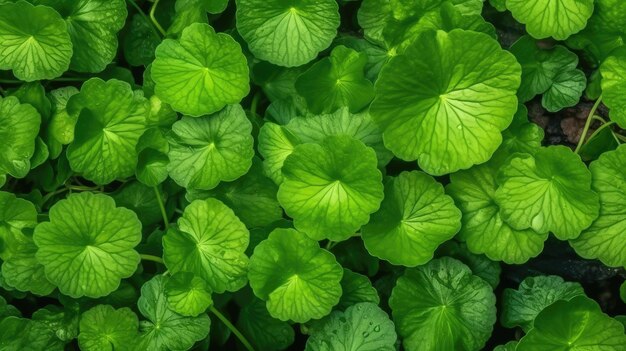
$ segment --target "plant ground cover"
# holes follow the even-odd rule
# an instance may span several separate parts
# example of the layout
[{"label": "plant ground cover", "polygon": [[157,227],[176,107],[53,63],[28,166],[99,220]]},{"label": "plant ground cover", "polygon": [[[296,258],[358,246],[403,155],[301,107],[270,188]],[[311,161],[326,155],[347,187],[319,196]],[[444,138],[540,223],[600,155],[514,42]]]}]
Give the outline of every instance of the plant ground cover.
[{"label": "plant ground cover", "polygon": [[626,351],[626,86],[626,1],[609,0],[0,0],[0,351],[132,350],[480,351]]}]

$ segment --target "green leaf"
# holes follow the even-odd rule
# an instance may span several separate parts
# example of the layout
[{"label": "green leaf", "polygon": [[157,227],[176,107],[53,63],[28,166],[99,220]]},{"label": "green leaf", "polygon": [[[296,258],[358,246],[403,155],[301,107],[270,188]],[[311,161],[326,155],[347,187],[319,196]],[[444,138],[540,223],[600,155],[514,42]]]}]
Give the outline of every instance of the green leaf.
[{"label": "green leaf", "polygon": [[168,169],[170,177],[183,187],[190,189],[210,190],[214,188],[222,181],[233,181],[245,174],[251,166],[254,153],[253,147],[252,126],[243,109],[240,105],[230,105],[216,114],[199,118],[185,117],[173,124],[168,155],[170,162]]},{"label": "green leaf", "polygon": [[136,181],[131,181],[126,183],[117,191],[111,195],[119,207],[124,207],[134,211],[144,228],[149,227],[162,221],[162,216],[154,188],[146,186]]},{"label": "green leaf", "polygon": [[253,160],[252,166],[248,172],[240,178],[232,182],[222,183],[215,189],[209,191],[187,190],[186,200],[190,201],[198,199],[216,198],[221,201],[233,210],[234,212],[248,228],[263,227],[267,226],[279,220],[283,217],[283,212],[276,197],[278,188],[272,181],[264,175],[261,161],[256,156]]},{"label": "green leaf", "polygon": [[149,19],[138,14],[135,14],[131,19],[129,32],[124,36],[123,47],[124,57],[130,66],[146,66],[154,60],[156,47],[160,44],[161,39],[156,30],[153,26]]},{"label": "green leaf", "polygon": [[394,157],[384,146],[381,133],[367,113],[351,114],[346,107],[331,114],[324,114],[320,115],[294,118],[285,126],[280,126],[273,123],[266,123],[261,129],[259,135],[259,153],[264,157],[264,168],[266,175],[279,184],[284,180],[281,171],[285,160],[293,151],[296,145],[303,143],[320,143],[324,138],[334,135],[347,135],[359,140],[375,150],[378,161],[378,166],[382,168]]},{"label": "green leaf", "polygon": [[212,14],[218,14],[223,12],[227,8],[229,0],[200,0],[203,5],[206,11]]},{"label": "green leaf", "polygon": [[286,158],[282,169],[284,180],[280,185],[277,198],[285,211],[294,221],[294,227],[316,240],[327,239],[335,241],[346,240],[368,222],[371,214],[378,210],[383,197],[382,175],[376,167],[376,156],[374,151],[361,142],[344,135],[327,137],[319,144],[307,143],[296,146],[292,154]]},{"label": "green leaf", "polygon": [[16,178],[21,178],[25,177],[31,168],[30,158],[35,154],[35,141],[38,134],[41,121],[41,117],[35,108],[28,104],[20,104],[19,100],[15,97],[8,97],[4,98],[0,97],[0,138],[3,142],[0,145],[0,174],[3,175],[7,173]]},{"label": "green leaf", "polygon": [[594,0],[506,0],[506,6],[516,20],[526,25],[526,31],[535,38],[540,39],[551,37],[558,40],[565,40],[571,35],[580,32],[586,25],[594,10]]},{"label": "green leaf", "polygon": [[6,259],[2,264],[2,275],[6,283],[10,286],[20,291],[31,292],[36,295],[44,296],[50,294],[57,287],[46,278],[44,271],[44,266],[36,259],[35,255],[37,251],[37,246],[33,243],[32,239],[29,238],[23,242],[13,242],[12,245],[16,245],[15,249],[10,258]]},{"label": "green leaf", "polygon": [[20,80],[31,81],[46,79],[51,79],[61,76],[69,67],[72,54],[72,43],[65,23],[59,14],[51,8],[46,6],[35,6],[25,1],[20,2],[0,4],[0,53],[0,70],[12,70],[14,75]]},{"label": "green leaf", "polygon": [[622,283],[620,287],[620,297],[622,301],[626,303],[626,281]]},{"label": "green leaf", "polygon": [[364,75],[364,69],[368,59],[366,55],[340,45],[333,49],[330,56],[317,62],[299,77],[295,84],[297,92],[306,99],[308,108],[312,113],[319,114],[327,112],[332,112],[342,107],[348,107],[350,112],[358,112],[367,106],[374,97],[374,86]]},{"label": "green leaf", "polygon": [[339,301],[342,291],[340,283],[342,276],[342,269],[331,253],[320,248],[318,243],[302,233],[292,229],[284,229],[280,228],[274,230],[267,239],[262,242],[255,248],[254,253],[250,259],[250,266],[248,276],[255,295],[266,302],[267,309],[272,317],[285,321],[290,320],[301,323],[326,316]]},{"label": "green leaf", "polygon": [[165,293],[165,286],[168,279],[160,275],[156,276],[144,284],[141,289],[141,296],[137,303],[139,311],[149,320],[140,322],[140,336],[138,349],[159,351],[178,350],[189,350],[197,342],[207,337],[210,327],[210,319],[206,313],[196,317],[186,317],[177,313],[170,309]]},{"label": "green leaf", "polygon": [[72,96],[78,94],[79,90],[72,86],[51,90],[49,95],[52,106],[52,115],[48,125],[48,133],[58,142],[64,145],[66,145],[72,142],[74,138],[74,130],[77,116],[72,116],[66,111],[67,103]]},{"label": "green leaf", "polygon": [[585,295],[583,288],[580,284],[573,282],[565,282],[560,276],[538,276],[525,278],[520,284],[518,290],[508,288],[504,290],[503,299],[501,321],[502,325],[508,328],[520,327],[527,332],[532,329],[533,322],[537,316],[543,309],[560,300],[569,300],[576,296]]},{"label": "green leaf", "polygon": [[33,0],[34,3],[50,6],[59,12],[65,20],[73,46],[73,54],[70,69],[80,72],[101,72],[116,56],[118,47],[117,34],[124,26],[127,15],[126,4],[124,0]]},{"label": "green leaf", "polygon": [[491,260],[486,255],[472,253],[465,244],[454,240],[452,240],[443,244],[437,251],[439,257],[446,256],[459,260],[470,268],[473,274],[481,278],[490,284],[494,290],[498,287],[500,280],[500,275],[502,270],[499,263]]},{"label": "green leaf", "polygon": [[286,349],[294,343],[295,335],[294,329],[289,323],[273,318],[268,312],[264,302],[257,298],[252,296],[241,309],[237,323],[237,327],[248,339],[256,349],[267,351],[276,351]]},{"label": "green leaf", "polygon": [[248,259],[244,253],[249,243],[249,233],[245,226],[226,205],[215,199],[197,200],[186,207],[182,216],[178,221],[178,229],[170,229],[163,238],[164,260],[167,267],[172,273],[181,272],[191,272],[205,280],[213,292],[235,291],[243,287],[246,283],[246,278]]},{"label": "green leaf", "polygon": [[203,5],[203,0],[177,0],[174,5],[175,14],[172,19],[172,23],[167,30],[166,36],[177,38],[181,36],[183,30],[189,26],[195,23],[208,24],[208,20],[206,12]]},{"label": "green leaf", "polygon": [[134,213],[128,209],[116,207],[114,200],[107,195],[84,193],[74,194],[52,206],[49,214],[50,222],[41,223],[35,228],[34,240],[39,249],[36,254],[37,260],[44,265],[47,278],[58,287],[62,293],[75,298],[85,296],[94,298],[107,295],[118,288],[121,279],[130,277],[135,271],[140,260],[139,255],[134,249],[141,241],[141,224]]},{"label": "green leaf", "polygon": [[367,351],[394,351],[397,337],[393,323],[385,312],[375,304],[366,302],[356,304],[346,309],[345,312],[335,311],[327,318],[321,322],[322,326],[309,337],[306,344],[305,351],[348,351],[352,350]]},{"label": "green leaf", "polygon": [[11,316],[0,320],[0,349],[10,351],[32,350],[61,351],[64,349],[62,344],[56,337],[53,330],[47,327],[44,323],[28,319]]},{"label": "green leaf", "polygon": [[511,341],[503,345],[499,345],[495,347],[493,351],[516,351],[516,346],[517,348],[518,342],[516,341]]},{"label": "green leaf", "polygon": [[389,13],[391,13],[392,7],[391,0],[363,0],[357,14],[358,23],[363,30],[365,38],[376,43],[384,43],[383,31],[387,22]]},{"label": "green leaf", "polygon": [[555,77],[554,81],[549,90],[544,93],[542,100],[542,105],[550,112],[557,112],[564,108],[575,106],[579,101],[587,85],[587,80],[584,72],[578,69],[574,70],[563,72]]},{"label": "green leaf", "polygon": [[0,297],[0,320],[4,319],[4,318],[12,316],[18,317],[22,316],[19,310],[13,306],[9,304],[8,305],[6,301],[1,295]]},{"label": "green leaf", "polygon": [[78,337],[78,342],[81,350],[90,351],[98,351],[131,350],[136,343],[139,323],[137,315],[127,307],[116,309],[109,305],[97,305],[82,314],[80,322],[80,333]]},{"label": "green leaf", "polygon": [[380,300],[377,290],[373,287],[371,282],[367,276],[353,272],[351,270],[344,268],[341,282],[342,294],[340,301],[335,307],[336,310],[345,310],[349,307],[358,303],[367,302],[378,305]]},{"label": "green leaf", "polygon": [[397,157],[408,161],[417,159],[421,169],[433,175],[443,175],[487,161],[501,143],[501,132],[510,124],[517,107],[515,94],[520,82],[520,68],[513,55],[501,49],[498,42],[484,34],[461,30],[453,30],[448,33],[441,31],[424,32],[409,46],[404,54],[394,57],[383,69],[377,82],[377,96],[372,104],[370,112],[373,120],[382,128],[385,144]]},{"label": "green leaf", "polygon": [[239,103],[249,92],[248,73],[248,66],[239,44],[229,35],[222,33],[216,33],[214,29],[206,24],[195,23],[184,29],[179,40],[165,39],[156,49],[156,58],[152,64],[151,76],[155,83],[155,93],[165,102],[171,105],[174,110],[192,116],[200,116],[217,112],[229,104]]},{"label": "green leaf", "polygon": [[583,296],[579,296],[566,301],[558,301],[544,309],[535,319],[533,328],[519,342],[516,351],[528,351],[543,350],[547,351],[574,350],[602,350],[621,351],[626,350],[626,336],[624,332],[624,326],[619,322],[602,313],[596,302]]},{"label": "green leaf", "polygon": [[571,241],[572,246],[580,256],[590,259],[598,259],[606,265],[613,267],[621,267],[626,266],[626,209],[624,205],[626,200],[626,176],[624,172],[626,165],[626,146],[620,146],[617,150],[604,153],[600,158],[592,163],[590,168],[592,175],[592,189],[600,195],[600,208],[599,217],[576,239]]},{"label": "green leaf", "polygon": [[64,303],[63,307],[52,305],[47,306],[36,311],[32,315],[32,319],[36,321],[40,321],[53,331],[58,339],[64,342],[70,342],[79,335],[80,304],[72,300],[71,303]]},{"label": "green leaf", "polygon": [[611,120],[615,121],[621,128],[626,128],[626,46],[614,51],[601,65],[600,70],[602,77],[601,85],[603,101],[609,109],[609,113]]},{"label": "green leaf", "polygon": [[5,260],[9,260],[12,256],[17,254],[23,250],[23,245],[29,241],[27,237],[23,233],[24,229],[34,228],[37,224],[37,211],[34,205],[30,202],[26,200],[17,198],[14,194],[6,192],[0,192],[0,259]]},{"label": "green leaf", "polygon": [[164,129],[153,127],[145,131],[138,141],[136,148],[138,158],[137,167],[135,173],[136,178],[142,183],[148,186],[154,187],[160,184],[166,180],[168,176],[168,172],[167,168],[169,161],[167,154],[169,150],[169,144]]},{"label": "green leaf", "polygon": [[87,179],[99,185],[107,184],[115,180],[133,175],[137,162],[137,154],[135,148],[139,138],[145,129],[146,118],[149,110],[148,102],[140,91],[133,91],[128,83],[113,79],[106,82],[98,78],[91,78],[82,85],[80,93],[71,97],[67,104],[67,111],[72,115],[77,117],[74,139],[67,149],[67,155],[71,168]]},{"label": "green leaf", "polygon": [[184,316],[190,316],[195,317],[205,312],[213,303],[210,289],[206,281],[192,273],[186,272],[179,272],[172,275],[165,284],[165,288],[164,292],[167,298],[168,305],[171,310]]},{"label": "green leaf", "polygon": [[290,67],[303,65],[313,60],[319,52],[329,47],[337,32],[340,22],[337,3],[333,0],[237,0],[237,29],[243,38],[248,44],[250,51],[258,58],[277,65]]},{"label": "green leaf", "polygon": [[491,334],[496,318],[496,300],[489,284],[480,278],[473,275],[468,267],[453,258],[442,258],[431,261],[425,265],[408,269],[398,280],[392,292],[389,302],[397,330],[407,351],[452,350],[480,350]]},{"label": "green leaf", "polygon": [[22,104],[29,104],[34,107],[40,115],[43,122],[47,122],[51,114],[51,102],[46,95],[46,91],[41,82],[31,82],[22,84],[18,89],[10,93],[8,96],[14,96],[18,98]]},{"label": "green leaf", "polygon": [[530,228],[539,233],[552,232],[560,240],[574,239],[597,218],[600,207],[597,194],[591,190],[591,174],[580,158],[565,146],[550,146],[550,147],[538,149],[534,156],[527,154],[519,154],[514,157],[500,170],[497,180],[499,187],[495,193],[495,200],[500,210],[500,216],[514,229],[521,230]]},{"label": "green leaf", "polygon": [[624,37],[626,34],[626,2],[619,0],[596,0],[594,6],[594,14],[589,20],[584,30],[568,39],[567,44],[574,49],[583,50],[598,64],[604,61],[614,49],[624,45]]},{"label": "green leaf", "polygon": [[414,171],[401,173],[398,177],[389,179],[385,184],[385,195],[379,211],[374,214],[369,222],[362,230],[362,238],[369,253],[374,256],[388,261],[393,264],[413,267],[424,264],[432,259],[434,253],[438,246],[453,237],[459,230],[461,226],[461,212],[456,208],[452,199],[444,193],[443,186],[430,176],[424,173]]}]

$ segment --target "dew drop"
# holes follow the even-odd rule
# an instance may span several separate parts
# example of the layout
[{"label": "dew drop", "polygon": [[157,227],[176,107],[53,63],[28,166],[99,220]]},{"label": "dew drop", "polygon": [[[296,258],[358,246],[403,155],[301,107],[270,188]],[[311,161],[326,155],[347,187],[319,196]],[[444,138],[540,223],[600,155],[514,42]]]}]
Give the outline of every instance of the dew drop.
[{"label": "dew drop", "polygon": [[541,212],[535,216],[532,220],[531,223],[531,227],[536,230],[542,228],[544,224],[544,216],[542,212]]},{"label": "dew drop", "polygon": [[374,327],[374,331],[377,332],[379,332],[381,328],[380,327],[379,325],[378,325]]},{"label": "dew drop", "polygon": [[459,124],[455,127],[460,130],[463,129],[463,125],[461,124]]},{"label": "dew drop", "polygon": [[365,339],[366,338],[369,336],[369,332],[365,331],[362,333],[362,335]]}]

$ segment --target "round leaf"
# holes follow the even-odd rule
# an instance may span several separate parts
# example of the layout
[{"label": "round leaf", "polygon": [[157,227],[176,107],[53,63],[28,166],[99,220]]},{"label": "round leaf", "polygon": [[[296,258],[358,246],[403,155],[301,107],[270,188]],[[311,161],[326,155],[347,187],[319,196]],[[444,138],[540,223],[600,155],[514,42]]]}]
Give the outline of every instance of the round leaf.
[{"label": "round leaf", "polygon": [[461,213],[449,196],[445,195],[443,187],[430,176],[420,172],[402,172],[397,178],[392,178],[385,183],[385,195],[379,211],[372,215],[371,221],[362,229],[362,238],[367,249],[372,255],[388,261],[395,265],[414,266],[424,264],[431,260],[435,251],[439,245],[453,237],[459,231],[461,223]]},{"label": "round leaf", "polygon": [[165,293],[169,308],[178,313],[185,316],[197,316],[205,312],[209,306],[213,303],[211,296],[211,292],[208,285],[203,279],[188,272],[180,272],[172,275],[165,285]]},{"label": "round leaf", "polygon": [[278,65],[291,67],[306,64],[315,58],[319,52],[329,47],[337,32],[340,22],[337,2],[333,0],[237,0],[237,29],[248,44],[250,51],[258,58]]},{"label": "round leaf", "polygon": [[267,309],[273,317],[284,321],[291,320],[296,322],[303,323],[311,319],[319,319],[329,314],[331,310],[339,301],[342,291],[340,283],[342,276],[342,269],[331,253],[320,248],[318,243],[310,239],[302,233],[292,229],[279,229],[274,230],[267,239],[261,242],[255,249],[250,261],[250,267],[248,275],[250,283],[255,295],[266,302]]},{"label": "round leaf", "polygon": [[594,7],[594,0],[506,0],[506,6],[516,20],[526,25],[526,31],[535,38],[540,39],[552,37],[558,40],[563,40],[585,28],[587,21],[593,13]]},{"label": "round leaf", "polygon": [[468,267],[456,260],[449,258],[436,259],[423,266],[407,269],[402,277],[398,279],[389,301],[396,327],[407,351],[452,350],[481,350],[490,336],[496,319],[496,300],[490,285],[479,277],[473,275]]},{"label": "round leaf", "polygon": [[345,268],[343,270],[343,276],[341,281],[342,291],[342,295],[340,301],[335,308],[337,310],[344,310],[353,305],[363,302],[370,302],[374,304],[379,304],[380,300],[377,290],[373,287],[371,282],[367,276],[353,272]]},{"label": "round leaf", "polygon": [[520,154],[510,160],[500,171],[498,178],[499,187],[495,193],[495,200],[500,209],[500,215],[514,229],[521,230],[530,228],[539,233],[553,232],[560,240],[574,239],[597,218],[599,210],[598,196],[591,188],[591,174],[580,158],[565,146],[553,146],[537,150],[534,156],[527,154]]},{"label": "round leaf", "polygon": [[600,196],[600,208],[599,217],[576,239],[570,243],[581,257],[591,259],[598,259],[608,266],[615,267],[626,267],[626,175],[624,171],[626,167],[626,146],[620,146],[617,150],[604,153],[598,160],[593,162],[590,167],[592,174],[592,187]]},{"label": "round leaf", "polygon": [[30,160],[35,152],[35,141],[38,134],[41,121],[39,113],[30,104],[20,104],[19,100],[15,97],[8,97],[4,98],[0,97],[0,140],[3,140],[0,144],[0,175],[8,173],[14,177],[19,178],[25,177],[31,168]]},{"label": "round leaf", "polygon": [[591,300],[584,296],[577,296],[568,301],[558,301],[544,309],[535,319],[534,326],[520,341],[515,351],[533,351],[540,350],[544,351],[577,350],[593,350],[622,351],[626,350],[626,336],[624,332],[624,327],[620,322],[605,315],[595,301]]},{"label": "round leaf", "polygon": [[253,147],[252,126],[243,109],[240,105],[230,105],[214,115],[197,118],[185,117],[173,124],[168,155],[170,162],[168,169],[171,178],[175,180],[179,185],[189,189],[200,189],[207,190],[215,188],[222,181],[233,181],[245,174],[251,166],[254,153]]},{"label": "round leaf", "polygon": [[115,309],[109,305],[98,305],[83,313],[80,319],[80,333],[78,337],[78,342],[81,349],[85,351],[122,350],[130,350],[135,343],[138,335],[138,330],[139,324],[137,316],[131,309],[125,307],[120,309]]},{"label": "round leaf", "polygon": [[23,229],[30,228],[34,228],[37,224],[37,211],[34,205],[30,202],[26,200],[18,198],[13,193],[4,192],[0,192],[0,258],[5,261],[9,259],[18,252],[22,250],[21,245],[27,243],[29,239],[22,233]]},{"label": "round leaf", "polygon": [[396,351],[395,344],[397,337],[394,325],[386,313],[375,304],[366,302],[356,304],[346,309],[345,312],[335,311],[327,318],[322,321],[322,326],[311,335],[307,341],[305,351],[349,351],[353,350],[366,351]]},{"label": "round leaf", "polygon": [[609,109],[610,118],[623,128],[626,128],[626,48],[621,48],[614,51],[601,65],[600,70],[602,76],[602,80],[601,84],[602,88],[603,100]]},{"label": "round leaf", "polygon": [[222,33],[216,33],[214,29],[206,24],[194,23],[184,29],[179,40],[166,39],[156,48],[156,58],[152,64],[151,76],[155,83],[155,94],[177,111],[192,116],[200,116],[217,112],[229,104],[237,104],[248,94],[249,90],[248,76],[249,72],[247,62],[239,44],[229,35]]},{"label": "round leaf", "polygon": [[74,140],[67,149],[67,155],[71,169],[97,184],[107,184],[116,179],[128,177],[134,174],[137,161],[137,154],[135,147],[145,128],[146,119],[149,109],[149,105],[141,92],[132,90],[129,84],[115,79],[104,81],[98,78],[92,78],[83,84],[80,93],[71,97],[67,105],[67,109],[70,114],[77,117]]},{"label": "round leaf", "polygon": [[130,277],[135,271],[140,260],[139,255],[133,248],[141,242],[141,224],[133,212],[124,208],[117,208],[113,199],[106,195],[85,193],[73,194],[52,206],[49,213],[50,221],[39,224],[35,229],[34,240],[39,249],[36,254],[37,260],[44,265],[46,275],[51,282],[57,285],[62,293],[75,298],[85,296],[94,298],[104,296],[117,289],[121,279]]},{"label": "round leaf", "polygon": [[25,1],[0,4],[0,65],[0,70],[13,70],[13,74],[20,80],[31,81],[46,79],[52,79],[60,76],[68,70],[72,53],[72,44],[66,24],[58,13],[48,6],[35,6]]},{"label": "round leaf", "polygon": [[282,168],[284,180],[279,187],[278,199],[288,215],[294,219],[294,227],[316,240],[327,239],[338,241],[346,240],[356,232],[360,227],[368,222],[370,214],[378,209],[383,198],[382,175],[376,167],[377,162],[375,152],[359,141],[347,136],[330,136],[318,144],[307,143],[296,146],[292,154],[287,157]]},{"label": "round leaf", "polygon": [[268,312],[264,302],[252,296],[251,300],[244,305],[241,309],[237,323],[237,327],[248,339],[256,349],[266,351],[276,351],[286,349],[294,343],[295,335],[293,328],[289,323],[273,318]]},{"label": "round leaf", "polygon": [[398,157],[404,160],[417,160],[423,170],[434,175],[447,174],[488,160],[502,141],[501,131],[509,125],[517,108],[516,91],[520,84],[521,70],[513,55],[503,50],[497,41],[484,34],[456,29],[449,32],[437,31],[424,32],[409,46],[404,54],[395,57],[384,67],[376,84],[377,96],[370,109],[371,116],[383,131],[385,145]]},{"label": "round leaf", "polygon": [[186,207],[182,216],[178,221],[178,229],[170,229],[163,238],[164,261],[167,267],[172,273],[181,272],[191,272],[205,280],[208,284],[212,291],[219,293],[226,291],[235,291],[246,285],[246,272],[248,264],[248,258],[244,253],[249,243],[249,233],[245,226],[226,205],[215,199],[197,200]]}]

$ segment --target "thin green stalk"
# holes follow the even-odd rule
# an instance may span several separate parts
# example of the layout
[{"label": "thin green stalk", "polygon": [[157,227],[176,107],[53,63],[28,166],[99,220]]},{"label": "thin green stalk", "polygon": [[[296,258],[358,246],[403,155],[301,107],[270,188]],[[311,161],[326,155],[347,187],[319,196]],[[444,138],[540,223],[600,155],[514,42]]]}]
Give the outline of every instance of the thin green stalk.
[{"label": "thin green stalk", "polygon": [[[592,140],[595,137],[603,130],[615,124],[615,122],[611,121],[604,124],[603,124],[590,135],[592,136],[589,136],[588,140]],[[615,138],[617,142],[617,138],[615,136]],[[616,134],[614,133],[612,132],[612,134]],[[618,143],[619,145],[619,140]]]},{"label": "thin green stalk", "polygon": [[161,194],[157,186],[153,187],[157,200],[160,210],[164,224],[166,230],[169,229],[169,220],[167,214]]},{"label": "thin green stalk", "polygon": [[0,79],[0,83],[5,84],[21,84],[25,82],[23,82],[18,80],[4,79]]},{"label": "thin green stalk", "polygon": [[596,101],[590,111],[588,116],[582,133],[579,141],[575,150],[575,153],[578,154],[583,146],[586,139],[587,134],[591,125],[591,123],[594,119],[593,117],[600,104],[602,100],[602,94]]},{"label": "thin green stalk", "polygon": [[98,187],[79,186],[76,185],[69,185],[65,187],[69,190],[78,191],[99,191],[100,188]]},{"label": "thin green stalk", "polygon": [[334,245],[333,244],[334,242],[330,240],[326,243],[325,248],[326,250],[330,250]]},{"label": "thin green stalk", "polygon": [[257,92],[253,97],[250,110],[253,116],[255,117],[257,116],[257,112],[258,104],[260,100],[261,96],[261,92]]},{"label": "thin green stalk", "polygon": [[46,194],[42,199],[41,203],[44,204],[56,195],[60,194],[69,190],[69,189],[65,187],[52,192]]},{"label": "thin green stalk", "polygon": [[140,254],[140,258],[143,260],[150,261],[162,264],[164,264],[164,260],[160,257],[152,255],[146,254]]},{"label": "thin green stalk", "polygon": [[140,16],[148,23],[150,23],[150,27],[153,33],[156,37],[156,38],[161,39],[162,37],[160,33],[157,29],[153,22],[151,20],[140,7],[134,0],[127,0],[137,11]]},{"label": "thin green stalk", "polygon": [[614,133],[614,134],[617,138],[623,142],[625,142],[626,144],[626,136],[620,134]]},{"label": "thin green stalk", "polygon": [[248,351],[254,351],[254,348],[252,346],[239,330],[221,313],[212,305],[209,309],[216,317],[222,321],[239,340]]},{"label": "thin green stalk", "polygon": [[149,12],[150,18],[151,20],[154,25],[163,36],[166,36],[166,32],[156,19],[155,16],[155,12],[158,4],[160,0],[155,0],[150,10],[150,14]]}]

